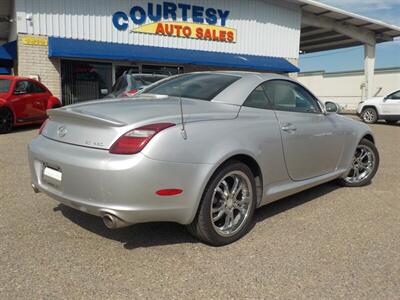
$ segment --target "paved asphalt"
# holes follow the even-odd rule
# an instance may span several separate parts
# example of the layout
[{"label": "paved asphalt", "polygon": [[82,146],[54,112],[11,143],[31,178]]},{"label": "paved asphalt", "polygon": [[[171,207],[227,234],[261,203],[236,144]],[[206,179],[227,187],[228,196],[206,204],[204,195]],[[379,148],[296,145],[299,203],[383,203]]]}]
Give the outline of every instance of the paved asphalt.
[{"label": "paved asphalt", "polygon": [[261,208],[256,213],[256,222],[251,232],[240,241],[222,248],[213,248],[197,242],[178,224],[141,224],[115,231],[107,230],[99,219],[58,204],[44,194],[35,194],[31,191],[25,146],[37,133],[37,128],[33,127],[21,129],[11,134],[0,136],[0,299],[97,299],[181,298],[295,299],[400,299],[400,160],[400,125],[394,126],[382,124],[372,126],[381,155],[381,167],[373,183],[365,188],[340,188],[332,182]]}]

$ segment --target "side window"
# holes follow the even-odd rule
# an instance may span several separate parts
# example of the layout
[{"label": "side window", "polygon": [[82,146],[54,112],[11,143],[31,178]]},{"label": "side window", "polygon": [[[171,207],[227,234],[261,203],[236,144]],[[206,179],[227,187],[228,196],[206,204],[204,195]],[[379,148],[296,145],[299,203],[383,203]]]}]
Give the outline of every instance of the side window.
[{"label": "side window", "polygon": [[274,109],[278,110],[298,112],[309,113],[322,113],[317,103],[317,100],[305,89],[301,86],[295,83],[289,81],[281,80],[273,80],[267,82],[263,85],[266,92],[269,98],[273,103]]},{"label": "side window", "polygon": [[30,92],[29,87],[29,81],[25,80],[21,80],[23,81],[18,81],[16,84],[14,91],[15,94],[25,94]]},{"label": "side window", "polygon": [[261,84],[250,94],[244,103],[243,106],[255,108],[265,109],[269,109],[271,108],[263,88]]},{"label": "side window", "polygon": [[47,91],[44,88],[32,82],[30,82],[31,93],[44,93]]},{"label": "side window", "polygon": [[400,91],[398,91],[388,96],[387,99],[396,100],[400,100]]}]

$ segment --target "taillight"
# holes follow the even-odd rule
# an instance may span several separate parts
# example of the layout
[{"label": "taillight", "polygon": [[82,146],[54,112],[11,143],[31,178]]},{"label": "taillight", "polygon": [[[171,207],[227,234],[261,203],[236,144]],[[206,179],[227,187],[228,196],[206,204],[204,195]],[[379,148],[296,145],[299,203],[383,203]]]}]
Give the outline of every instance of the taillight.
[{"label": "taillight", "polygon": [[126,133],[117,140],[110,148],[109,152],[113,154],[126,154],[124,155],[140,153],[144,148],[155,135],[161,131],[170,127],[175,126],[175,124],[171,123],[158,123],[144,126],[130,131]]},{"label": "taillight", "polygon": [[38,134],[41,135],[43,130],[47,123],[49,119],[46,119],[42,124],[39,130]]},{"label": "taillight", "polygon": [[130,90],[126,92],[123,93],[123,96],[128,96],[126,97],[133,96],[139,91],[137,89],[133,89],[131,90]]}]

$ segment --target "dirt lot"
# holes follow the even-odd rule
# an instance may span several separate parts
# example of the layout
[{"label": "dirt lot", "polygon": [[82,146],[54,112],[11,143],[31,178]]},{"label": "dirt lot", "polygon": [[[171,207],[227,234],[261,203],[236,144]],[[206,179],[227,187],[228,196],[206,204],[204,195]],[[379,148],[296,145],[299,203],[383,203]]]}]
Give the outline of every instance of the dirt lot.
[{"label": "dirt lot", "polygon": [[37,128],[26,128],[0,138],[0,299],[14,299],[105,298],[115,299],[154,298],[251,298],[317,299],[338,298],[399,299],[400,291],[400,156],[400,125],[394,126],[381,124],[372,126],[381,155],[381,167],[373,184],[364,188],[339,188],[333,182],[285,199],[259,209],[256,214],[256,224],[247,236],[234,244],[221,248],[211,248],[193,240],[182,226],[174,224],[141,224],[115,231],[107,230],[100,220],[60,205],[43,194],[35,194],[31,191],[25,146],[37,133]]}]

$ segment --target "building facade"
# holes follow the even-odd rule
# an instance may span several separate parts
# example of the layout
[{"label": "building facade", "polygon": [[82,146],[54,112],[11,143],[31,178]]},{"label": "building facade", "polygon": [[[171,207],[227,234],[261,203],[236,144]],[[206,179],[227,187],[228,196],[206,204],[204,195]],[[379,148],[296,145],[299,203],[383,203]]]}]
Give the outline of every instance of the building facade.
[{"label": "building facade", "polygon": [[[345,111],[354,111],[360,101],[366,98],[364,86],[365,82],[364,72],[361,69],[356,71],[338,72],[327,73],[323,71],[309,72],[299,73],[298,80],[309,88],[323,101],[334,101],[341,105]],[[379,69],[375,70],[375,82],[372,96],[377,97],[389,95],[391,93],[400,90],[400,68],[389,68],[385,69]]]},{"label": "building facade", "polygon": [[93,99],[100,98],[109,93],[115,80],[124,72],[175,74],[189,71],[217,69],[236,69],[283,73],[297,72],[297,62],[299,53],[301,22],[301,6],[291,1],[261,0],[238,1],[207,1],[203,0],[165,1],[120,0],[116,1],[104,0],[13,0],[10,7],[12,19],[8,40],[15,45],[16,50],[13,67],[14,74],[37,77],[57,96],[66,104]]}]

